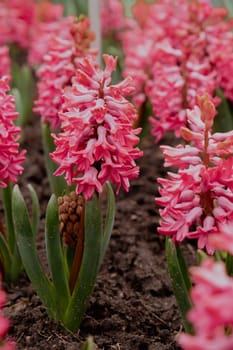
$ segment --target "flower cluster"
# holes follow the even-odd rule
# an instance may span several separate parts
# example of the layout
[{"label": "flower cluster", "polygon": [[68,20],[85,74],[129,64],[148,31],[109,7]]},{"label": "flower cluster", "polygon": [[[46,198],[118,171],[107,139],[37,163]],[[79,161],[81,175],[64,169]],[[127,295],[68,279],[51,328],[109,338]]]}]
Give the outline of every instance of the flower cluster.
[{"label": "flower cluster", "polygon": [[6,93],[9,91],[8,81],[10,80],[6,77],[3,77],[0,81],[0,147],[1,151],[0,156],[0,187],[6,187],[11,180],[15,184],[17,181],[17,176],[21,174],[23,170],[22,163],[25,159],[24,155],[26,151],[24,150],[19,151],[19,145],[18,141],[20,136],[20,128],[15,126],[14,120],[18,118],[18,114],[19,113],[15,112],[14,97]]},{"label": "flower cluster", "polygon": [[227,10],[223,8],[216,8],[211,5],[210,1],[160,0],[153,3],[148,3],[144,0],[137,0],[133,10],[134,18],[130,19],[121,36],[122,43],[125,56],[125,65],[124,72],[125,76],[129,75],[133,77],[137,88],[134,100],[138,107],[147,101],[151,104],[154,116],[149,119],[152,125],[152,132],[157,142],[163,137],[166,131],[172,130],[179,138],[181,127],[186,125],[186,108],[193,108],[196,103],[196,97],[208,92],[216,106],[220,101],[215,95],[218,88],[223,89],[227,97],[232,99],[232,70],[233,46],[232,21],[227,20]]},{"label": "flower cluster", "polygon": [[[38,53],[40,45],[44,46],[41,39],[40,34],[43,34],[43,39],[45,39],[45,32],[50,32],[52,33],[56,26],[55,22],[58,22],[63,13],[63,5],[53,4],[48,0],[43,0],[39,2],[35,2],[34,0],[26,0],[22,2],[21,0],[2,0],[0,10],[0,22],[1,26],[0,45],[5,45],[11,43],[16,43],[19,47],[29,50],[29,56],[31,49],[33,51],[32,56],[35,57],[35,46]],[[44,51],[42,47],[40,51]],[[38,39],[39,43],[36,43]]]},{"label": "flower cluster", "polygon": [[124,10],[122,2],[119,0],[101,0],[101,21],[102,31],[104,36],[108,36],[111,33],[116,33],[121,30],[124,26],[124,20],[125,22],[124,14]]},{"label": "flower cluster", "polygon": [[211,133],[214,118],[216,114],[215,107],[207,95],[199,99],[199,106],[195,106],[194,110],[188,110],[187,117],[190,128],[182,128],[181,133],[185,141],[191,142],[191,144],[174,147],[166,146],[161,146],[165,160],[165,166],[175,166],[179,168],[177,173],[169,172],[167,179],[158,178],[158,182],[163,186],[158,189],[162,197],[156,199],[156,203],[165,208],[160,210],[160,214],[162,219],[158,232],[164,235],[172,236],[174,240],[179,242],[186,238],[198,238],[198,247],[202,248],[206,247],[209,253],[213,253],[214,249],[209,241],[209,236],[220,231],[221,225],[225,225],[232,221],[233,209],[233,184],[232,180],[233,168],[233,160],[232,156],[233,146],[233,131],[225,133]]},{"label": "flower cluster", "polygon": [[222,262],[215,262],[210,257],[203,262],[201,266],[196,267],[192,267],[190,271],[192,279],[195,284],[191,291],[191,298],[193,305],[192,309],[188,312],[188,320],[193,324],[195,335],[190,335],[182,333],[178,337],[178,341],[184,350],[211,350],[215,349],[220,350],[231,350],[233,347],[233,317],[232,313],[233,289],[233,279],[227,275],[224,263]]},{"label": "flower cluster", "polygon": [[49,0],[45,0],[40,2],[35,5],[34,18],[35,16],[34,23],[30,31],[31,35],[30,45],[28,55],[28,61],[30,65],[41,64],[43,57],[48,51],[49,47],[50,37],[55,35],[62,36],[64,28],[62,24],[63,6],[59,4],[52,4]]},{"label": "flower cluster", "polygon": [[48,52],[43,58],[42,64],[37,73],[39,79],[38,88],[38,98],[35,102],[35,106],[34,111],[42,116],[42,121],[44,122],[49,121],[53,128],[55,128],[60,125],[60,121],[58,113],[61,109],[64,101],[63,94],[63,90],[66,86],[70,86],[72,78],[75,74],[75,72],[79,65],[79,58],[88,55],[95,57],[96,51],[89,48],[90,43],[94,37],[93,32],[90,31],[90,21],[85,17],[81,17],[77,19],[71,15],[70,17],[64,18],[60,21],[59,35],[51,36]]},{"label": "flower cluster", "polygon": [[129,187],[129,180],[138,177],[138,168],[134,160],[142,155],[141,151],[134,147],[139,141],[137,135],[141,129],[132,129],[132,123],[137,117],[136,111],[133,105],[124,98],[134,91],[132,80],[128,78],[116,85],[110,85],[112,72],[116,67],[116,59],[108,55],[102,55],[106,66],[103,71],[95,64],[91,58],[85,58],[79,62],[79,69],[77,69],[76,74],[72,81],[72,87],[66,87],[64,94],[65,101],[63,109],[66,111],[60,113],[61,125],[62,132],[54,137],[56,148],[55,152],[51,154],[51,157],[59,166],[54,175],[64,175],[69,186],[73,183],[77,184],[76,193],[83,193],[86,199],[90,199],[95,191],[102,192],[102,187],[108,180],[117,185],[116,192],[118,192],[121,185],[127,191]]},{"label": "flower cluster", "polygon": [[1,64],[0,69],[0,78],[4,76],[10,76],[10,61],[9,50],[8,46],[4,45],[2,46],[0,46],[0,60]]},{"label": "flower cluster", "polygon": [[1,0],[0,21],[1,27],[0,42],[2,46],[9,43],[17,43],[20,47],[24,48],[28,48],[30,40],[30,29],[34,22],[34,18],[35,4],[33,0],[27,0],[23,1],[17,0]]}]

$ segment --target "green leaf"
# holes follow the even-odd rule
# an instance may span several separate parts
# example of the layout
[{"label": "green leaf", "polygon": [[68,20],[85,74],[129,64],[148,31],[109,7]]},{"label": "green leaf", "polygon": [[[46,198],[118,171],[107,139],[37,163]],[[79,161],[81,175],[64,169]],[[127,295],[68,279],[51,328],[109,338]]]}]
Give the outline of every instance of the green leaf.
[{"label": "green leaf", "polygon": [[226,257],[226,269],[229,276],[233,276],[233,257],[232,255],[228,253]]},{"label": "green leaf", "polygon": [[46,215],[46,248],[49,266],[52,278],[54,284],[57,302],[57,311],[60,319],[63,317],[68,303],[70,298],[70,295],[68,283],[68,277],[65,270],[65,265],[60,236],[59,228],[58,209],[56,195],[52,195],[48,204]]},{"label": "green leaf", "polygon": [[233,117],[232,112],[230,108],[229,103],[225,97],[223,91],[219,89],[216,92],[217,96],[221,98],[221,102],[217,109],[218,109],[218,114],[215,118],[214,122],[214,126],[213,128],[215,132],[225,132],[229,131],[233,129]]},{"label": "green leaf", "polygon": [[15,244],[14,251],[12,257],[12,261],[10,273],[10,280],[13,282],[17,281],[19,277],[23,270],[23,268],[20,254],[18,249],[17,244]]},{"label": "green leaf", "polygon": [[186,262],[185,260],[182,252],[179,245],[176,244],[176,249],[177,259],[179,263],[180,269],[182,273],[183,278],[187,289],[189,291],[192,285],[190,278],[189,273]]},{"label": "green leaf", "polygon": [[12,206],[11,202],[12,198],[12,184],[9,184],[6,188],[2,188],[2,197],[3,201],[4,213],[6,221],[6,230],[7,240],[9,247],[11,253],[13,254],[15,247],[15,236],[13,224],[12,211]]},{"label": "green leaf", "polygon": [[2,233],[0,231],[0,253],[2,264],[3,264],[4,272],[3,278],[7,280],[10,280],[11,262],[12,262],[11,255],[8,245]]},{"label": "green leaf", "polygon": [[20,192],[18,185],[16,185],[13,190],[12,199],[12,209],[15,231],[17,243],[18,247],[25,270],[43,304],[44,304],[47,309],[49,315],[55,318],[56,313],[54,311],[56,310],[54,298],[54,294],[53,287],[44,272],[42,267],[36,250],[36,246],[35,242],[34,235],[26,206],[23,198]]},{"label": "green leaf", "polygon": [[20,126],[24,125],[28,123],[32,115],[32,110],[36,87],[35,89],[35,83],[31,67],[27,65],[21,65],[14,61],[13,61],[11,66],[12,76],[12,87],[13,87],[12,91],[15,96],[16,100],[16,104],[17,110],[20,114],[20,116],[16,122]]},{"label": "green leaf", "polygon": [[77,11],[77,13],[78,15],[83,14],[87,16],[88,14],[88,1],[86,0],[74,0],[76,5]]},{"label": "green leaf", "polygon": [[181,315],[184,327],[187,333],[192,333],[192,328],[189,322],[187,321],[186,316],[187,313],[190,309],[192,305],[189,295],[189,291],[187,287],[187,281],[182,272],[184,267],[181,267],[180,261],[178,256],[182,253],[180,251],[177,255],[177,245],[173,242],[171,238],[167,237],[166,240],[166,252],[168,269],[173,289],[174,293]]},{"label": "green leaf", "polygon": [[102,223],[101,212],[97,196],[95,195],[92,200],[86,202],[85,211],[85,229],[84,252],[79,275],[64,319],[64,326],[69,330],[73,332],[78,330],[83,316],[88,304],[92,291],[93,291],[97,276],[100,258],[100,253],[102,246]]},{"label": "green leaf", "polygon": [[17,112],[19,113],[19,117],[15,120],[15,124],[19,126],[22,126],[23,124],[23,112],[24,114],[23,103],[22,98],[20,92],[18,88],[15,87],[11,89],[11,94],[14,95],[15,99],[15,103]]},{"label": "green leaf", "polygon": [[15,237],[15,233],[14,229],[12,213],[12,184],[9,184],[7,187],[2,189],[3,198],[3,202],[4,212],[6,220],[6,234],[5,243],[7,244],[10,256],[10,264],[7,275],[7,279],[13,282],[17,281],[21,272],[22,272],[22,264],[20,256],[18,250]]},{"label": "green leaf", "polygon": [[51,136],[51,131],[48,123],[43,123],[41,124],[42,132],[42,138],[45,157],[45,162],[48,176],[51,188],[53,193],[57,196],[61,195],[63,192],[67,187],[66,183],[63,177],[59,176],[55,176],[53,175],[57,168],[57,166],[52,160],[49,155],[49,154],[53,152],[55,148],[54,142]]},{"label": "green leaf", "polygon": [[115,208],[116,210],[115,201],[115,196],[111,186],[109,182],[106,183],[107,197],[108,202],[107,205],[107,210],[105,222],[105,226],[102,239],[102,246],[100,256],[100,266],[102,262],[106,252],[109,242],[113,227],[115,219]]},{"label": "green leaf", "polygon": [[40,213],[40,209],[38,197],[35,191],[31,185],[29,183],[28,188],[29,189],[32,201],[32,221],[31,219],[32,230],[34,234],[34,236],[36,235],[39,229]]}]

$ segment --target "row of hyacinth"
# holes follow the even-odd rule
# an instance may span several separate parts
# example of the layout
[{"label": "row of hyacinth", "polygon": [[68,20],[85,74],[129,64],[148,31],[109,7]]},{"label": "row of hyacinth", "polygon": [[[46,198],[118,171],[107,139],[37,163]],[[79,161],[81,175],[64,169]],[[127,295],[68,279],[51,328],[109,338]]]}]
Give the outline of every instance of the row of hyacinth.
[{"label": "row of hyacinth", "polygon": [[[25,159],[25,150],[20,150],[19,142],[20,134],[20,128],[15,126],[14,121],[19,116],[15,109],[14,97],[9,93],[10,71],[9,45],[14,44],[27,52],[28,64],[39,67],[36,72],[38,79],[38,97],[35,103],[34,111],[40,115],[43,123],[49,123],[54,130],[60,129],[60,133],[53,135],[55,142],[56,149],[51,157],[59,166],[55,175],[64,174],[68,185],[75,184],[77,193],[82,193],[88,201],[95,192],[101,193],[104,185],[108,180],[114,184],[118,193],[121,186],[128,192],[130,180],[138,176],[140,170],[134,161],[143,154],[136,146],[139,141],[138,135],[140,129],[133,130],[132,126],[137,117],[136,109],[126,98],[134,92],[133,81],[128,78],[115,85],[111,85],[111,76],[116,67],[117,59],[107,55],[103,56],[105,63],[104,71],[96,62],[97,51],[89,48],[95,34],[90,30],[90,21],[84,16],[77,18],[75,16],[63,17],[63,6],[51,4],[48,0],[37,2],[29,0],[25,1],[2,1],[0,8],[0,22],[3,35],[0,35],[0,57],[2,63],[0,73],[0,97],[1,101],[0,122],[0,187],[4,188],[16,182],[23,169],[22,164]],[[2,317],[0,321],[0,348],[7,350],[13,349],[15,345],[11,342],[4,342],[4,338],[9,327],[8,322]]]},{"label": "row of hyacinth", "polygon": [[198,248],[202,248],[206,247],[209,253],[213,253],[213,248],[209,242],[209,238],[213,233],[222,231],[222,226],[227,224],[232,225],[233,211],[233,184],[232,180],[233,168],[233,160],[232,156],[233,146],[233,131],[222,133],[213,133],[212,128],[216,111],[213,104],[208,96],[204,95],[199,101],[199,106],[195,106],[193,110],[188,110],[187,115],[188,123],[189,127],[185,127],[181,128],[181,135],[188,144],[174,147],[168,146],[161,146],[165,160],[165,166],[173,166],[178,168],[177,172],[168,172],[168,178],[159,178],[158,181],[161,186],[159,190],[161,197],[156,199],[156,203],[165,208],[160,210],[160,215],[162,219],[161,224],[158,230],[161,234],[172,236],[174,240],[180,242],[186,238],[198,238]]},{"label": "row of hyacinth", "polygon": [[132,18],[125,17],[123,3],[119,0],[115,0],[110,2],[114,12],[114,19],[107,15],[106,11],[102,12],[103,20],[105,24],[103,28],[105,33],[108,31],[113,32],[115,36],[122,44],[125,58],[123,76],[133,76],[136,89],[133,101],[139,109],[146,101],[151,104],[154,116],[149,119],[152,125],[152,132],[157,142],[162,138],[167,131],[174,131],[176,136],[180,137],[180,128],[186,124],[186,108],[193,108],[196,103],[196,97],[208,92],[216,107],[220,101],[216,94],[216,89],[222,89],[227,99],[233,100],[233,83],[231,78],[233,70],[232,60],[233,56],[233,34],[232,30],[233,22],[228,19],[227,9],[213,7],[210,0],[195,1],[179,0],[160,0],[150,3],[145,0],[137,0],[132,10],[133,14]]},{"label": "row of hyacinth", "polygon": [[[208,95],[198,98],[198,105],[191,110],[187,110],[188,127],[181,127],[181,135],[186,143],[175,147],[161,146],[165,161],[165,166],[178,169],[168,172],[168,178],[158,178],[160,197],[156,198],[156,204],[163,207],[160,211],[161,221],[157,231],[163,235],[170,236],[175,242],[179,243],[186,239],[198,239],[198,249],[205,249],[211,256],[216,250],[233,254],[233,230],[233,183],[232,179],[233,171],[233,131],[222,133],[213,133],[212,128],[216,112],[215,106]],[[228,275],[223,261],[215,262],[214,258],[205,258],[201,265],[190,269],[191,280],[194,284],[190,293],[192,307],[186,317],[193,326],[194,335],[182,333],[177,336],[177,340],[184,350],[231,350],[233,346],[233,320],[231,306],[231,301],[233,297],[233,278]]]},{"label": "row of hyacinth", "polygon": [[[152,105],[155,118],[150,119],[153,126],[153,132],[158,142],[167,130],[174,130],[177,136],[181,136],[187,144],[174,147],[162,146],[166,166],[178,166],[178,172],[169,172],[167,179],[159,179],[161,197],[156,199],[156,203],[164,208],[159,211],[162,219],[158,233],[171,236],[177,243],[186,238],[198,238],[198,248],[205,248],[210,255],[217,249],[232,252],[233,188],[232,176],[233,170],[232,152],[233,148],[233,131],[226,133],[213,133],[212,128],[219,100],[215,95],[218,88],[223,89],[226,97],[232,100],[231,66],[232,54],[232,21],[225,21],[227,10],[213,8],[209,1],[161,0],[148,4],[142,0],[138,0],[133,8],[133,18],[125,18],[121,1],[102,2],[102,15],[103,33],[107,35],[109,30],[122,42],[125,58],[124,81],[111,86],[111,76],[116,67],[116,59],[108,55],[103,56],[105,68],[101,68],[96,62],[96,51],[89,48],[95,34],[91,33],[89,20],[83,16],[77,19],[73,16],[63,18],[61,5],[54,5],[47,1],[40,2],[11,0],[2,1],[0,19],[2,29],[0,37],[1,76],[7,75],[0,80],[0,146],[2,151],[0,155],[0,187],[5,187],[11,182],[15,183],[23,170],[22,164],[25,159],[25,151],[19,149],[20,129],[15,126],[14,121],[18,115],[15,111],[13,96],[7,94],[10,68],[8,43],[15,43],[28,52],[29,63],[38,65],[38,97],[35,103],[35,111],[41,115],[42,121],[50,123],[53,129],[59,128],[60,132],[53,134],[56,148],[50,157],[59,165],[55,175],[64,175],[68,185],[75,184],[77,193],[81,193],[89,200],[95,192],[101,193],[106,180],[114,183],[117,194],[121,186],[128,192],[130,180],[138,176],[139,170],[135,160],[143,154],[137,147],[139,130],[131,128],[137,117],[136,108],[125,98],[134,93],[134,103],[139,108],[148,100]],[[181,335],[178,342],[186,349],[213,350],[231,350],[233,345],[232,335],[226,337],[226,330],[232,333],[233,321],[230,307],[233,294],[233,281],[225,272],[223,264],[207,260],[203,265],[192,269],[191,274],[195,283],[191,296],[194,307],[187,316],[194,326],[195,336]],[[0,335],[3,339],[9,325],[0,320],[0,324],[4,329]],[[13,349],[15,344],[7,343],[3,349]]]}]

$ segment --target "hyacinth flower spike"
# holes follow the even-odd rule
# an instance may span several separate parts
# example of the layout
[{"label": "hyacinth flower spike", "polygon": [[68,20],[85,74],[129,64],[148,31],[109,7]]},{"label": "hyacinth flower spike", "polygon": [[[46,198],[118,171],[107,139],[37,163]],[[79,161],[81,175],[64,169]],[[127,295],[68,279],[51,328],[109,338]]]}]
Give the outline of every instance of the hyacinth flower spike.
[{"label": "hyacinth flower spike", "polygon": [[88,18],[84,16],[77,17],[71,16],[60,19],[59,31],[56,36],[52,35],[48,38],[48,52],[43,57],[42,63],[37,72],[38,79],[38,98],[35,102],[34,112],[40,114],[41,118],[42,138],[45,157],[45,163],[50,184],[53,193],[60,196],[64,190],[65,184],[63,177],[55,176],[53,174],[57,167],[48,155],[55,150],[53,138],[51,136],[51,128],[54,132],[59,130],[61,123],[59,113],[65,108],[63,104],[64,100],[63,93],[65,88],[71,86],[73,77],[75,76],[75,72],[79,65],[79,60],[87,55],[95,59],[98,50],[89,47],[95,36],[94,32],[90,30],[90,22]]},{"label": "hyacinth flower spike", "polygon": [[[204,250],[211,255],[215,253],[215,247],[211,242],[211,237],[221,231],[221,227],[230,223],[232,219],[233,209],[233,189],[232,185],[233,163],[232,155],[233,141],[233,131],[222,133],[213,133],[212,129],[216,113],[216,109],[208,95],[204,95],[198,99],[198,105],[192,110],[187,110],[187,117],[190,128],[182,128],[181,133],[184,139],[188,144],[175,147],[165,146],[161,146],[165,159],[165,166],[174,166],[178,168],[177,173],[169,171],[167,179],[157,179],[161,186],[159,190],[161,197],[156,198],[156,203],[164,208],[160,209],[161,221],[158,232],[168,237],[167,251],[168,257],[168,264],[176,296],[184,319],[189,308],[183,309],[183,302],[177,289],[176,277],[173,273],[173,261],[177,261],[173,255],[177,253],[179,243],[186,239],[197,239],[197,245],[198,249]],[[179,260],[177,268],[180,272],[179,276],[186,285],[185,295],[187,296],[191,283],[186,284],[188,274],[182,260]],[[187,306],[191,302],[187,300]]]},{"label": "hyacinth flower spike", "polygon": [[141,129],[133,129],[133,123],[137,116],[136,109],[125,97],[132,93],[133,89],[132,79],[127,79],[115,85],[111,85],[111,76],[116,67],[117,60],[111,56],[104,54],[105,69],[103,70],[89,57],[81,58],[71,85],[64,90],[64,104],[60,113],[61,123],[61,132],[53,136],[56,147],[50,158],[59,165],[54,176],[64,176],[68,186],[73,186],[75,190],[57,197],[53,194],[48,204],[46,215],[45,237],[48,262],[50,274],[45,273],[39,260],[35,242],[35,238],[27,209],[19,189],[16,185],[13,192],[13,214],[18,246],[25,269],[35,289],[48,311],[49,316],[62,323],[65,328],[71,331],[77,331],[94,287],[97,274],[106,251],[114,223],[115,209],[115,198],[111,183],[118,194],[121,187],[128,192],[130,180],[136,178],[140,172],[135,160],[143,154],[136,146],[139,142],[138,134]]},{"label": "hyacinth flower spike", "polygon": [[17,182],[17,178],[23,171],[22,163],[25,161],[25,150],[19,150],[19,146],[20,128],[16,126],[14,122],[19,116],[15,109],[15,101],[12,95],[8,94],[9,88],[9,77],[5,76],[0,81],[0,186],[4,211],[3,217],[0,216],[0,255],[1,273],[4,279],[14,281],[18,279],[19,275],[22,271],[22,266],[16,243],[13,224],[11,199],[12,195],[12,184]]}]

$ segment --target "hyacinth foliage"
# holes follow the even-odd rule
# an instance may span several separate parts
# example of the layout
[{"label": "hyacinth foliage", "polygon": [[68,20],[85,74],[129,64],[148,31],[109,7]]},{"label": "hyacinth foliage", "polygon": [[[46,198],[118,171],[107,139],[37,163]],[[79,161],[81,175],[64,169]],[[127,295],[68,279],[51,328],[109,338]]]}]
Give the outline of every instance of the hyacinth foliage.
[{"label": "hyacinth foliage", "polygon": [[[198,249],[205,251],[210,255],[215,254],[216,246],[212,240],[217,234],[221,235],[224,231],[228,232],[232,222],[233,209],[232,164],[233,131],[222,133],[212,131],[215,116],[217,112],[208,94],[198,98],[198,105],[192,110],[187,110],[188,127],[182,127],[181,134],[186,143],[175,147],[167,146],[161,146],[165,160],[165,166],[178,168],[178,172],[170,171],[166,179],[158,178],[160,197],[156,198],[156,203],[163,208],[160,210],[161,222],[157,232],[168,237],[166,243],[168,266],[176,298],[183,318],[186,331],[191,332],[190,324],[186,320],[186,315],[191,305],[189,297],[189,291],[191,284],[185,262],[178,244],[185,239],[196,239]],[[228,254],[227,261],[229,273],[232,273],[232,257]]]},{"label": "hyacinth foliage", "polygon": [[50,317],[62,323],[64,327],[71,331],[77,331],[86,308],[95,283],[96,277],[107,248],[113,226],[115,213],[115,198],[111,183],[118,194],[121,185],[127,192],[129,188],[129,181],[137,177],[140,172],[135,160],[143,154],[136,146],[139,141],[138,134],[141,129],[133,129],[133,122],[137,117],[136,109],[125,97],[133,92],[132,79],[126,79],[115,85],[111,85],[111,76],[116,66],[116,58],[104,54],[105,68],[102,70],[92,57],[79,58],[79,65],[72,80],[71,86],[66,86],[64,90],[64,101],[59,115],[61,122],[59,133],[53,135],[56,147],[50,156],[59,166],[54,175],[60,176],[64,174],[68,187],[62,189],[66,192],[58,197],[53,194],[48,204],[46,214],[45,237],[49,274],[46,274],[41,264],[36,247],[35,236],[35,228],[39,212],[31,219],[18,186],[14,187],[13,193],[12,210],[17,241],[24,268],[41,300],[47,309]]}]

